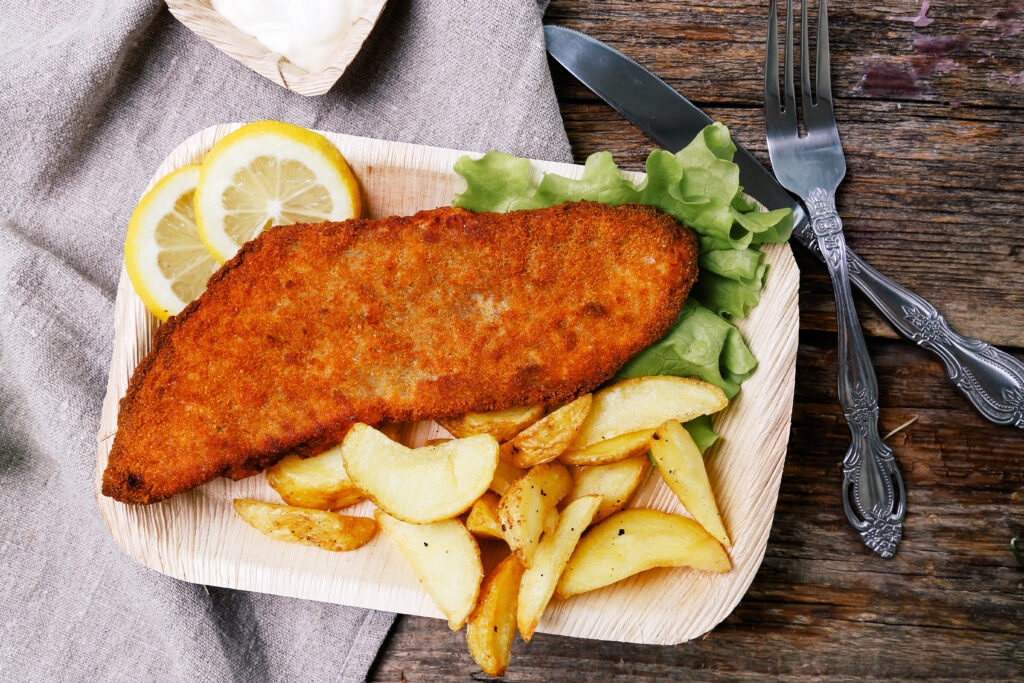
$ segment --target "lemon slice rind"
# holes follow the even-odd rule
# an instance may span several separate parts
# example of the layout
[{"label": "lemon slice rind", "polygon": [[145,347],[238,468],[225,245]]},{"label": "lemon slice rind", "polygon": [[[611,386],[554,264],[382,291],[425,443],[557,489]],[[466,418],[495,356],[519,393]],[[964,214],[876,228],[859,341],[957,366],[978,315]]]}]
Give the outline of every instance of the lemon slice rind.
[{"label": "lemon slice rind", "polygon": [[147,308],[160,319],[165,321],[173,314],[180,312],[188,304],[175,293],[169,280],[162,275],[158,261],[161,249],[156,237],[156,231],[161,220],[175,211],[175,204],[186,194],[194,191],[199,176],[200,166],[193,165],[180,168],[161,179],[142,199],[134,210],[129,222],[125,243],[125,266],[130,280],[136,292]]},{"label": "lemon slice rind", "polygon": [[[240,240],[233,239],[224,225],[232,211],[223,205],[225,194],[235,185],[241,171],[252,185],[264,185],[262,189],[272,193],[265,178],[253,177],[245,171],[260,157],[270,157],[280,161],[297,162],[309,170],[330,198],[330,210],[305,210],[298,213],[300,222],[337,221],[358,217],[361,210],[358,185],[346,161],[337,148],[321,135],[301,127],[276,121],[262,121],[243,126],[220,140],[208,154],[202,166],[195,195],[196,219],[200,237],[217,260],[222,264],[235,255],[243,242],[254,237],[264,228],[272,224],[297,222],[293,219],[278,220],[269,214],[259,215],[261,208],[249,206],[247,211],[236,209],[234,213],[252,214],[253,232]],[[289,216],[297,216],[296,212],[289,212]]]}]

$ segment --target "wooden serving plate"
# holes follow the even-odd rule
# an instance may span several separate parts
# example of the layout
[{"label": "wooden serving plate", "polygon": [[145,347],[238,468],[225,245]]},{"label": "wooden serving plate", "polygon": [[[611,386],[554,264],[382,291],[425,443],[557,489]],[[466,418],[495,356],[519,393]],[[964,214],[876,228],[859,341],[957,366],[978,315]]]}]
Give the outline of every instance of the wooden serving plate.
[{"label": "wooden serving plate", "polygon": [[379,18],[387,0],[369,0],[340,45],[332,63],[321,71],[311,72],[292,63],[281,55],[268,49],[253,36],[244,32],[212,8],[211,0],[165,0],[171,13],[187,27],[221,51],[259,74],[288,89],[306,96],[320,95],[329,91],[354,59]]},{"label": "wooden serving plate", "polygon": [[[713,419],[722,439],[707,453],[708,472],[728,531],[735,545],[729,552],[734,568],[724,575],[684,569],[655,569],[595,592],[552,603],[539,625],[538,631],[577,637],[657,644],[675,644],[709,632],[733,610],[747,590],[763,558],[775,508],[790,429],[798,332],[798,271],[788,244],[766,246],[769,274],[761,302],[739,326],[761,365],[729,407]],[[337,553],[273,540],[250,527],[235,514],[230,501],[239,496],[280,503],[262,475],[235,482],[223,478],[150,507],[124,505],[102,495],[99,488],[117,425],[118,403],[137,364],[149,351],[158,320],[142,305],[123,270],[116,300],[116,338],[100,428],[95,493],[103,517],[113,537],[128,554],[146,566],[173,577],[192,582],[442,618],[403,557],[383,534],[356,551]],[[347,159],[363,188],[367,218],[403,215],[448,204],[463,182],[451,169],[463,152],[324,132]],[[241,125],[233,124],[207,128],[180,144],[157,170],[152,183],[180,166],[198,163],[217,140]],[[668,487],[654,473],[637,493],[632,505],[686,514]],[[446,431],[430,422],[405,426],[404,442],[415,446]],[[548,171],[579,178],[583,166],[538,161],[533,164],[536,174]],[[345,512],[370,517],[372,504],[364,502]]]}]

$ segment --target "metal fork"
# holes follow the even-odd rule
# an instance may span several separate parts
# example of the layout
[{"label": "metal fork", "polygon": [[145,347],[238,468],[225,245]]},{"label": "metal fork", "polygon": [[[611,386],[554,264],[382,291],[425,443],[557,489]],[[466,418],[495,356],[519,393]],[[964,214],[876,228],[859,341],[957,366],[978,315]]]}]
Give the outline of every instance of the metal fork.
[{"label": "metal fork", "polygon": [[877,383],[852,298],[846,247],[841,220],[835,208],[834,193],[845,174],[846,165],[834,115],[831,90],[826,0],[819,0],[818,13],[815,82],[812,92],[810,73],[807,0],[801,0],[801,97],[805,136],[800,135],[793,78],[793,23],[792,0],[786,1],[786,30],[784,54],[784,100],[779,97],[777,2],[771,0],[765,79],[765,110],[768,148],[775,175],[783,186],[801,197],[807,206],[816,243],[825,259],[832,279],[836,303],[838,335],[838,396],[853,440],[843,460],[843,501],[846,517],[866,545],[882,557],[892,557],[901,537],[905,508],[904,486],[891,449],[881,440],[878,430],[878,394]]}]

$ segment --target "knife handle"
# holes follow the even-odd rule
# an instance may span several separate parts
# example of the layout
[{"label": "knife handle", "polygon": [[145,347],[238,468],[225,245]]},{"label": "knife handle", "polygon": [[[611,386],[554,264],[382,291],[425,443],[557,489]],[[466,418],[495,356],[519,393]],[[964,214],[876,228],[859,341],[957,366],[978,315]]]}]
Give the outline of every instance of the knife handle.
[{"label": "knife handle", "polygon": [[878,388],[874,371],[855,308],[850,287],[849,254],[842,229],[842,221],[835,209],[833,193],[816,187],[806,196],[810,219],[809,228],[819,253],[824,254],[834,288],[838,334],[838,396],[852,439],[843,461],[842,481],[844,510],[848,521],[869,548],[884,558],[892,557],[900,540],[906,507],[904,486],[892,451],[880,437],[878,429]]},{"label": "knife handle", "polygon": [[[846,251],[850,280],[875,306],[900,334],[937,355],[943,363],[947,376],[981,414],[992,422],[1024,429],[1024,364],[1009,354],[980,340],[965,337],[952,330],[945,319],[932,304],[884,275],[871,266],[847,246]],[[809,222],[803,221],[796,229],[796,237],[818,257],[822,258]]]}]

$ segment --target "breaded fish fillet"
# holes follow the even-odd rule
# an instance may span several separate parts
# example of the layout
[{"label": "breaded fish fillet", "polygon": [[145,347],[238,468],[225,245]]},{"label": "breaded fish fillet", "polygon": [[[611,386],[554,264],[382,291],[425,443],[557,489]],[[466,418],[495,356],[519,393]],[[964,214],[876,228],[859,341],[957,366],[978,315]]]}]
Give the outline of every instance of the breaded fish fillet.
[{"label": "breaded fish fillet", "polygon": [[659,210],[637,204],[612,207],[595,203],[571,203],[552,208],[491,215],[444,207],[407,217],[276,227],[263,232],[211,277],[206,292],[158,330],[152,352],[137,366],[120,407],[117,432],[103,480],[103,494],[128,503],[152,503],[222,476],[242,478],[269,466],[291,451],[311,455],[340,441],[352,423],[421,420],[537,403],[560,403],[587,392],[608,379],[628,359],[663,335],[675,318],[697,275],[697,247],[693,233]]}]

